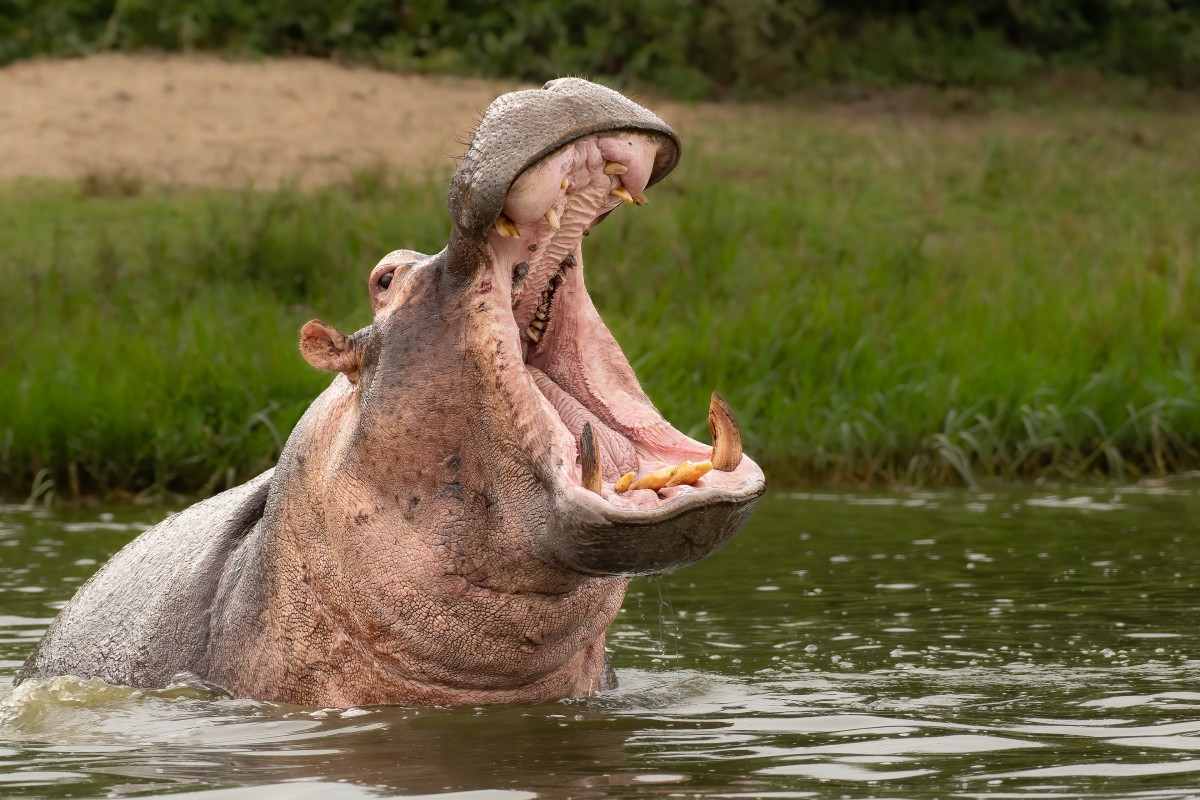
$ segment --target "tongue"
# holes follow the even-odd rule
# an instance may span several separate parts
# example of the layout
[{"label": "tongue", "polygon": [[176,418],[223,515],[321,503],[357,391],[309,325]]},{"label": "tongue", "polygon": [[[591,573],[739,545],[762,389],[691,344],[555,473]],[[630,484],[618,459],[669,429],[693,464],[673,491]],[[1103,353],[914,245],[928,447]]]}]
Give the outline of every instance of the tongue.
[{"label": "tongue", "polygon": [[538,388],[549,401],[573,436],[578,440],[585,424],[590,423],[598,441],[602,459],[604,479],[609,482],[615,482],[622,474],[639,469],[637,454],[631,442],[604,424],[590,411],[543,372],[534,367],[526,365]]}]

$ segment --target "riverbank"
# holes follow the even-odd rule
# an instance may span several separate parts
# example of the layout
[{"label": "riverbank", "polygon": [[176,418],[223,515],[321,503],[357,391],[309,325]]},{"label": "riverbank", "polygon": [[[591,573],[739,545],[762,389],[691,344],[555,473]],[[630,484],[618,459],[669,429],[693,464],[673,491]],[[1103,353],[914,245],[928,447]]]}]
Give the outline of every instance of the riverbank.
[{"label": "riverbank", "polygon": [[[708,392],[718,388],[739,414],[749,450],[777,484],[802,480],[907,484],[971,483],[979,479],[1138,477],[1200,467],[1200,393],[1194,379],[1200,343],[1200,220],[1194,213],[1200,165],[1200,112],[1093,104],[1029,105],[957,113],[876,103],[814,109],[750,106],[659,106],[684,135],[685,155],[678,171],[651,193],[652,205],[611,215],[588,241],[588,278],[594,299],[657,405],[679,428],[704,438]],[[149,113],[105,140],[100,108],[46,139],[43,151],[70,168],[0,183],[0,342],[0,494],[23,500],[35,484],[60,496],[217,491],[271,465],[294,422],[328,380],[305,364],[294,347],[299,326],[315,315],[351,330],[368,322],[364,278],[379,256],[395,247],[435,250],[446,241],[445,186],[459,137],[498,87],[467,83],[458,115],[415,111],[369,128],[394,103],[377,98],[397,76],[358,70],[344,80],[280,78],[279,91],[307,92],[285,106],[321,109],[314,121],[277,118],[262,97],[240,95],[255,83],[228,78],[222,105],[241,110],[236,127],[195,99],[213,126],[204,136],[232,168],[223,172],[183,144],[201,139],[185,114]],[[96,71],[89,95],[136,106],[140,96]],[[367,98],[360,111],[313,94],[350,84]],[[453,82],[438,78],[431,96],[460,98]],[[246,143],[258,142],[263,158],[236,165]],[[7,126],[5,146],[38,131]],[[387,158],[389,141],[421,156]],[[379,148],[347,145],[357,129]],[[413,144],[403,131],[429,131],[432,139]],[[232,169],[268,164],[265,174]]]}]

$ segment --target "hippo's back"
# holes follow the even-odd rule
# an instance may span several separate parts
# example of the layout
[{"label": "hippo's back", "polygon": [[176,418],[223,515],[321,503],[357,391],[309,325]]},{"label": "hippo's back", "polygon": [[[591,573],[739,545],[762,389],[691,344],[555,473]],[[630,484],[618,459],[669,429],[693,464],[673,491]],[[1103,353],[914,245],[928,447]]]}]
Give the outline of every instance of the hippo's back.
[{"label": "hippo's back", "polygon": [[71,674],[86,678],[97,677],[114,684],[142,687],[165,687],[177,673],[197,671],[208,642],[210,610],[227,560],[261,518],[273,470],[269,470],[247,483],[190,507],[140,535],[108,561],[79,591],[55,619],[17,678],[17,684],[28,678]]}]

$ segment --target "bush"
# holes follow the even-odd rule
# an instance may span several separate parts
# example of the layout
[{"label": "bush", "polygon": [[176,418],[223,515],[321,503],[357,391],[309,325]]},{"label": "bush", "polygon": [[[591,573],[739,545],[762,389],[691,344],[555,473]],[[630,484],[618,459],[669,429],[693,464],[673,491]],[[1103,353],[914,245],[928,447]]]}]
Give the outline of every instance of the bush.
[{"label": "bush", "polygon": [[714,0],[704,3],[675,0],[516,0],[501,4],[471,0],[292,0],[274,0],[0,0],[0,63],[37,55],[67,56],[114,49],[213,50],[245,54],[299,54],[367,59],[392,68],[511,77],[538,82],[564,74],[582,74],[623,87],[649,86],[678,97],[779,96],[813,84],[851,82],[879,85],[914,82],[941,85],[1011,85],[1039,70],[1067,66],[1141,77],[1150,82],[1185,88],[1200,86],[1200,9],[1185,0],[1052,0],[925,3],[897,0]]}]

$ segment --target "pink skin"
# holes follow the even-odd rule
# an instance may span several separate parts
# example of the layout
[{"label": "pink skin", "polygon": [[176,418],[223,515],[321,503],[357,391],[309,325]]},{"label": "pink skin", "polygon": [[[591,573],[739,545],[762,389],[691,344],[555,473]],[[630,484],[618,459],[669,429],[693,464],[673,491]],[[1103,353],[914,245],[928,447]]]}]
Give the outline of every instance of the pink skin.
[{"label": "pink skin", "polygon": [[[592,693],[604,684],[604,632],[620,608],[627,582],[622,576],[587,576],[537,556],[539,539],[561,513],[584,520],[614,513],[665,519],[679,510],[761,490],[762,474],[748,457],[732,472],[710,472],[693,486],[615,493],[613,483],[625,468],[642,473],[666,464],[707,459],[712,449],[679,433],[654,409],[586,293],[581,246],[584,231],[620,203],[609,191],[648,174],[657,142],[647,135],[586,136],[547,158],[515,182],[513,212],[522,236],[507,240],[493,230],[487,238],[491,265],[461,297],[461,307],[421,312],[434,291],[436,261],[407,250],[389,253],[370,274],[374,326],[349,338],[316,321],[305,326],[301,349],[313,365],[345,374],[310,409],[313,426],[299,426],[304,463],[286,465],[293,478],[280,502],[278,542],[262,549],[278,556],[265,570],[266,595],[275,599],[260,624],[227,637],[243,656],[221,653],[218,662],[252,662],[256,668],[212,674],[216,682],[246,696],[325,704],[537,702]],[[597,431],[605,467],[601,494],[582,489],[578,436],[585,421]],[[566,256],[576,261],[552,299],[548,327],[536,343],[527,331],[543,291]],[[446,519],[437,498],[447,498],[446,489],[492,503],[486,519]],[[403,363],[399,396],[384,362],[411,341],[415,360]],[[464,325],[420,342],[443,328],[387,327],[412,316]],[[604,175],[605,151],[629,159],[623,176]],[[521,291],[514,299],[513,266],[529,264]],[[552,204],[559,212],[561,230],[553,231],[543,215]],[[377,364],[371,365],[371,335],[383,338]]]}]

